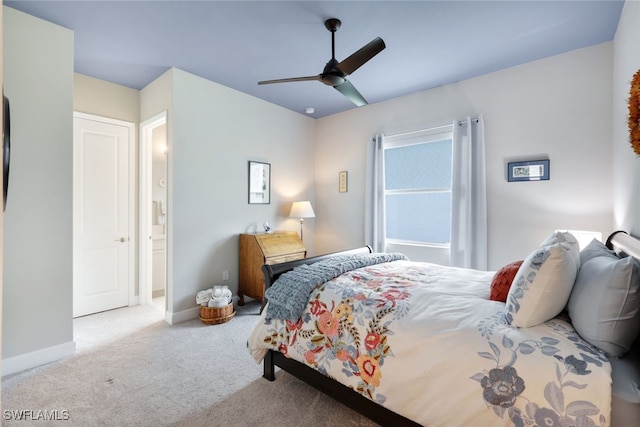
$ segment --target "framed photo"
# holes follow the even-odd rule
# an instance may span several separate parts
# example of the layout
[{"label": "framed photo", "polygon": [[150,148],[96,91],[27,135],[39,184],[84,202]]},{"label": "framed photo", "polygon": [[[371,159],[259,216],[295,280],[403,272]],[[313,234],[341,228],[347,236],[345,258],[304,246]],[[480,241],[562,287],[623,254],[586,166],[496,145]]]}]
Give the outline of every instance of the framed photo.
[{"label": "framed photo", "polygon": [[270,204],[270,164],[261,162],[249,161],[248,164],[248,204]]},{"label": "framed photo", "polygon": [[550,176],[550,159],[540,160],[516,162],[512,162],[508,163],[508,182],[527,181],[549,180]]},{"label": "framed photo", "polygon": [[348,172],[346,171],[343,171],[339,172],[339,191],[340,193],[344,193],[348,191]]}]

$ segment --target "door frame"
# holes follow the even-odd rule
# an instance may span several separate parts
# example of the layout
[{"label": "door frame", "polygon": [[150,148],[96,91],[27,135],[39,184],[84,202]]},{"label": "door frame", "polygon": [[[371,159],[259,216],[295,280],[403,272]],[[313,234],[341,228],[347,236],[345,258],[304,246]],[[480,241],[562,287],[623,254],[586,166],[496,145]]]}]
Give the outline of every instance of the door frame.
[{"label": "door frame", "polygon": [[[116,125],[128,128],[129,136],[129,159],[127,172],[129,185],[128,198],[129,209],[128,210],[128,219],[130,230],[129,236],[134,236],[137,234],[135,218],[135,149],[136,145],[135,136],[135,123],[91,114],[75,111],[73,111],[73,118],[89,120]],[[79,207],[77,204],[80,196],[79,175],[80,162],[77,158],[78,148],[74,139],[73,148],[73,264],[73,281],[78,280],[79,276],[79,268],[78,255],[80,230],[79,213]],[[129,269],[127,277],[128,285],[128,306],[133,306],[138,304],[138,299],[135,293],[135,260],[136,256],[135,245],[135,240],[129,239],[134,246],[129,250],[129,255],[128,259]]]},{"label": "door frame", "polygon": [[[153,288],[152,283],[152,223],[147,219],[151,218],[152,196],[152,161],[153,149],[152,145],[153,129],[167,123],[167,110],[158,114],[140,123],[140,146],[139,169],[139,281],[139,304],[151,304]],[[168,276],[165,286],[165,314],[168,298]],[[165,240],[168,235],[168,221],[165,219]],[[168,260],[168,245],[165,245],[165,256]],[[170,214],[167,210],[167,219]],[[165,275],[167,272],[165,262]],[[167,181],[167,189],[169,184]]]}]

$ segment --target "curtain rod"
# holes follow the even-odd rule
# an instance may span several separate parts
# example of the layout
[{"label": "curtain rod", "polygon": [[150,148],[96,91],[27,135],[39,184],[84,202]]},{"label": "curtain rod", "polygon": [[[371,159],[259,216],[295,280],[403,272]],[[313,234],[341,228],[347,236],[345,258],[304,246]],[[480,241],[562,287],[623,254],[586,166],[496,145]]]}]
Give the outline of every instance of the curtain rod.
[{"label": "curtain rod", "polygon": [[[461,120],[456,123],[460,126],[466,123],[466,120]],[[471,118],[471,121],[478,123],[479,119],[479,117],[475,117]]]},{"label": "curtain rod", "polygon": [[[421,133],[428,131],[432,131],[449,126],[451,125],[441,125],[432,128],[424,129],[413,131],[403,133],[388,135],[384,135],[387,137],[402,137],[411,135]],[[465,121],[467,120],[459,120],[461,121],[457,121],[457,125],[460,126],[467,122]],[[479,117],[475,117],[471,118],[471,120],[477,123],[479,121]]]},{"label": "curtain rod", "polygon": [[389,135],[384,135],[387,137],[393,138],[398,137],[402,137],[410,135],[422,133],[427,132],[436,131],[441,128],[449,127],[452,125],[441,125],[432,128],[422,129],[419,130],[402,133]]}]

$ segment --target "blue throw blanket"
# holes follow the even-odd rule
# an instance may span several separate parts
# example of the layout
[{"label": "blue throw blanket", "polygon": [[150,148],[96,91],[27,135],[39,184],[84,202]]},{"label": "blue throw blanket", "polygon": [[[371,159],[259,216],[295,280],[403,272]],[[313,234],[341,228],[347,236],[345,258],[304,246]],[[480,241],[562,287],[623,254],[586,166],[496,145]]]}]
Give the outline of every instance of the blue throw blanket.
[{"label": "blue throw blanket", "polygon": [[288,272],[282,274],[264,294],[268,301],[266,319],[282,319],[294,322],[300,317],[308,302],[309,296],[314,288],[346,272],[367,266],[391,261],[408,259],[403,253],[375,253],[355,255],[338,256],[314,263],[310,265],[304,264]]}]

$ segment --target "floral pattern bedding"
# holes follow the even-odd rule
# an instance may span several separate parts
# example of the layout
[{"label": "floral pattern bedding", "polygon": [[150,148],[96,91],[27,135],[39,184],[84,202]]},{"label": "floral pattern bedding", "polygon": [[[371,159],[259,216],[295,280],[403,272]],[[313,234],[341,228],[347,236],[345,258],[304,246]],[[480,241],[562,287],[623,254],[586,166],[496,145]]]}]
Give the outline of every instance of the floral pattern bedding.
[{"label": "floral pattern bedding", "polygon": [[307,307],[301,317],[295,322],[264,318],[265,309],[249,340],[249,352],[260,363],[268,349],[275,349],[350,387],[355,391],[401,415],[427,426],[609,426],[611,395],[610,365],[603,353],[581,340],[568,321],[560,317],[531,328],[515,328],[507,325],[504,315],[505,303],[489,300],[489,285],[494,273],[406,261],[394,261],[353,270],[319,286],[311,293]]}]

